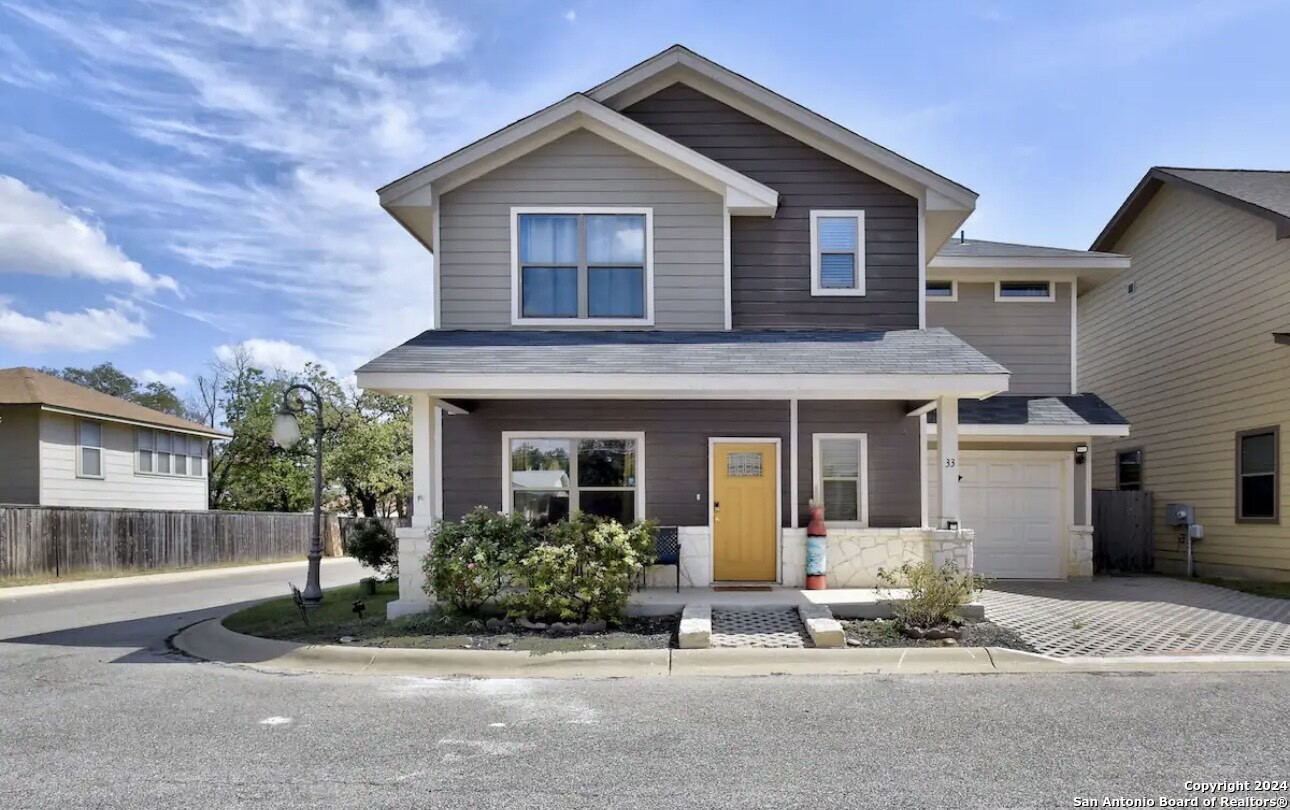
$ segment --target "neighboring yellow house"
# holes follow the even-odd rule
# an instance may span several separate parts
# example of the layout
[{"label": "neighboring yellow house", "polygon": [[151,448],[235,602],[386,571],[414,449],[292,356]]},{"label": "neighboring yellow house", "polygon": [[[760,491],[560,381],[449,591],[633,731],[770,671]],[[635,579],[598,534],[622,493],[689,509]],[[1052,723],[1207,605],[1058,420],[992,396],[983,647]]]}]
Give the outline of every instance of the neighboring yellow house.
[{"label": "neighboring yellow house", "polygon": [[1178,529],[1164,525],[1165,505],[1176,501],[1192,505],[1205,537],[1194,545],[1197,574],[1290,581],[1290,484],[1285,475],[1290,456],[1281,436],[1290,419],[1290,271],[1290,172],[1156,168],[1149,171],[1092,245],[1093,250],[1129,254],[1133,267],[1080,298],[1077,353],[1081,384],[1098,392],[1134,425],[1131,438],[1096,440],[1092,454],[1095,488],[1148,489],[1154,493],[1157,568],[1169,572],[1182,570],[1185,556]]},{"label": "neighboring yellow house", "polygon": [[228,438],[228,433],[89,389],[28,368],[0,369],[0,504],[182,510],[207,510],[209,441]]}]

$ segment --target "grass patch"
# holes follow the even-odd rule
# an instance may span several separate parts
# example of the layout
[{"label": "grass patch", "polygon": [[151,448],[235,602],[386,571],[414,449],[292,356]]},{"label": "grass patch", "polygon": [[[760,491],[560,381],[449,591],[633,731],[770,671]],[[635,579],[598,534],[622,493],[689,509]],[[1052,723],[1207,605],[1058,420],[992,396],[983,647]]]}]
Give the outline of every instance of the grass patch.
[{"label": "grass patch", "polygon": [[299,555],[289,557],[249,561],[234,561],[198,566],[177,566],[143,569],[118,569],[95,571],[86,571],[59,575],[49,574],[9,577],[0,577],[0,588],[119,578],[197,571],[216,570],[226,568],[245,567],[292,562],[304,562]]},{"label": "grass patch", "polygon": [[1187,579],[1255,595],[1275,598],[1290,599],[1290,582],[1274,582],[1234,579],[1228,579],[1216,577],[1198,577],[1192,578],[1178,577],[1182,579]]},{"label": "grass patch", "polygon": [[[324,590],[323,604],[309,612],[309,624],[305,624],[290,594],[251,607],[228,616],[223,621],[224,626],[236,632],[268,638],[315,643],[333,643],[343,636],[366,637],[384,630],[389,624],[386,620],[386,605],[398,597],[398,582],[378,583],[376,595],[363,596],[358,584]],[[366,608],[362,620],[353,611],[353,602],[359,599],[364,601]]]}]

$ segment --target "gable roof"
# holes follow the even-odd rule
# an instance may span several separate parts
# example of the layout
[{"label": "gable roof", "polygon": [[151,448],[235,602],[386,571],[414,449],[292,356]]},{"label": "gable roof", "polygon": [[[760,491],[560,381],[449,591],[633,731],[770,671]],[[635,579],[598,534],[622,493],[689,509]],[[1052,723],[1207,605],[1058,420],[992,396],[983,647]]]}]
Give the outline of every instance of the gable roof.
[{"label": "gable roof", "polygon": [[25,367],[0,369],[0,405],[36,405],[46,410],[96,417],[109,421],[167,428],[214,438],[227,438],[230,434],[201,424],[155,410]]},{"label": "gable roof", "polygon": [[956,207],[971,211],[978,195],[970,189],[856,133],[849,129],[681,45],[677,44],[587,91],[587,97],[619,110],[673,83],[682,82],[711,95],[859,169],[909,193],[914,186],[930,191],[927,201],[930,209]]},{"label": "gable roof", "polygon": [[631,119],[580,94],[574,94],[559,102],[511,124],[389,184],[378,190],[381,204],[402,222],[396,209],[406,207],[433,207],[437,196],[463,184],[578,129],[586,129],[723,196],[733,215],[773,215],[778,205],[778,192]]},{"label": "gable roof", "polygon": [[1166,183],[1188,189],[1267,220],[1275,226],[1277,239],[1290,238],[1290,171],[1180,168],[1176,167],[1152,167],[1122,204],[1092,244],[1092,250],[1108,250],[1113,248],[1139,214]]}]

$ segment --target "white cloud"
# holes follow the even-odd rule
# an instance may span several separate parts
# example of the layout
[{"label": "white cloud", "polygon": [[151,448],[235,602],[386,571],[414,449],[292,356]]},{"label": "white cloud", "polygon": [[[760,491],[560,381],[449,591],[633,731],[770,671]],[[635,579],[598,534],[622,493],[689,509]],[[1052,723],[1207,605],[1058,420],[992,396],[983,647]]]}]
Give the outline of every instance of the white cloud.
[{"label": "white cloud", "polygon": [[105,217],[128,217],[193,273],[181,276],[185,291],[237,335],[256,334],[310,347],[345,370],[427,328],[432,307],[431,256],[379,208],[374,189],[537,107],[553,88],[528,85],[517,97],[499,94],[454,65],[467,51],[470,33],[423,0],[408,3],[287,0],[270,4],[237,0],[202,5],[166,0],[103,14],[96,3],[69,0],[58,14],[19,0],[0,7],[56,48],[25,53],[33,68],[58,77],[56,90],[102,115],[113,117],[128,134],[155,146],[147,160],[100,150],[88,154],[26,134],[0,145],[0,153],[39,164],[58,186],[95,203]]},{"label": "white cloud", "polygon": [[287,341],[261,338],[252,338],[237,344],[225,344],[217,346],[214,350],[217,359],[226,362],[232,361],[239,349],[247,354],[253,365],[263,369],[293,373],[301,372],[308,363],[317,363],[331,374],[336,375],[336,367],[315,353],[299,345]]},{"label": "white cloud", "polygon": [[8,299],[0,298],[0,344],[19,351],[38,352],[59,350],[66,351],[101,351],[114,348],[151,336],[139,308],[126,299],[109,298],[110,306],[102,308],[86,308],[78,312],[49,311],[36,318],[14,310]]},{"label": "white cloud", "polygon": [[119,247],[110,243],[101,225],[72,210],[53,197],[34,190],[16,178],[0,174],[0,259],[0,272],[29,273],[59,277],[83,277],[106,283],[128,284],[145,292],[160,289],[179,290],[175,280],[165,275],[152,276],[138,263],[129,259]]},{"label": "white cloud", "polygon": [[150,369],[144,369],[134,376],[144,384],[158,382],[171,387],[179,387],[189,384],[189,378],[182,373],[174,370],[162,371],[157,371]]},{"label": "white cloud", "polygon": [[570,9],[566,11],[563,15],[564,19],[570,23],[576,23],[577,15],[575,10]]}]

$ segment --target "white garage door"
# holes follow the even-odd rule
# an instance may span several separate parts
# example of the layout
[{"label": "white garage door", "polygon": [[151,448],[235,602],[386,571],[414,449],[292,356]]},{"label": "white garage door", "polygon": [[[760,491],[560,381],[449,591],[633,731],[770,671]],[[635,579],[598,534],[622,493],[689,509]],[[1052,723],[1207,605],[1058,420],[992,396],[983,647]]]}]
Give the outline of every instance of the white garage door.
[{"label": "white garage door", "polygon": [[[1060,578],[1064,575],[1063,552],[1066,529],[1065,494],[1070,487],[1065,480],[1066,455],[1035,452],[1007,452],[963,451],[960,458],[962,526],[975,530],[974,566],[978,574],[993,578]],[[929,455],[929,512],[937,514],[938,483],[936,455],[933,450]]]}]

